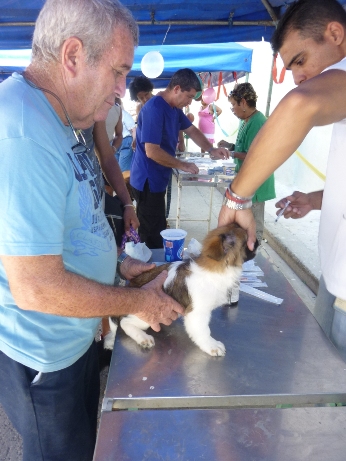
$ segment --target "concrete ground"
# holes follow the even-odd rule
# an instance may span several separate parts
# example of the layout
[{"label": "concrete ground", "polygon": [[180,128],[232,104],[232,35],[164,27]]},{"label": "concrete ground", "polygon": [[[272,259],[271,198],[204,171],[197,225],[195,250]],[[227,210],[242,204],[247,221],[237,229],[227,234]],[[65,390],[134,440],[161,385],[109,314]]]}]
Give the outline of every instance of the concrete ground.
[{"label": "concrete ground", "polygon": [[[265,223],[266,227],[265,237],[268,243],[264,243],[261,251],[266,251],[271,257],[309,308],[313,305],[317,289],[320,272],[318,259],[317,242],[319,212],[315,212],[300,220],[286,220],[282,218],[275,224],[275,200],[266,203]],[[188,232],[186,239],[187,245],[192,237],[202,242],[207,232],[207,222],[185,221],[185,219],[195,220],[202,219],[207,219],[210,200],[210,187],[184,187],[182,191],[181,210],[181,222],[180,227]],[[0,461],[22,461],[22,447],[21,438],[14,429],[0,405]],[[217,226],[217,220],[223,197],[221,193],[215,189],[214,193],[211,220],[211,230]],[[173,179],[172,198],[169,220],[171,227],[175,227],[175,221],[177,205],[177,190],[175,178]],[[277,182],[276,186],[278,199],[291,194],[293,190],[288,190]],[[107,377],[107,369],[101,374],[102,388],[100,400],[102,399]],[[16,402],[18,408],[20,412],[20,402]]]}]

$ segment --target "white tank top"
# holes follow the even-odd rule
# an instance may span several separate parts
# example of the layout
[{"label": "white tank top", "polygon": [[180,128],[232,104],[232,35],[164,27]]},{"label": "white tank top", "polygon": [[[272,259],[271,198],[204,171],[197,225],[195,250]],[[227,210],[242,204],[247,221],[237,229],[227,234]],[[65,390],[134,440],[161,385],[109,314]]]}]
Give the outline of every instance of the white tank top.
[{"label": "white tank top", "polygon": [[106,121],[105,120],[107,135],[110,142],[111,142],[114,137],[115,127],[117,124],[120,117],[121,111],[121,107],[119,104],[115,104],[109,111]]}]

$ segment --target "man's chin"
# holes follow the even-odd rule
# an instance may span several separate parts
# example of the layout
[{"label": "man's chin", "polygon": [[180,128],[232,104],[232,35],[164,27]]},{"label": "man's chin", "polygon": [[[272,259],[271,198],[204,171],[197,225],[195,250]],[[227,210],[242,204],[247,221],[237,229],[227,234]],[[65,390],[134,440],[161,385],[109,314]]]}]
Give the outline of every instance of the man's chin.
[{"label": "man's chin", "polygon": [[110,105],[109,107],[101,110],[94,114],[94,119],[93,117],[94,122],[103,121],[105,121],[108,115],[109,111],[111,107]]}]

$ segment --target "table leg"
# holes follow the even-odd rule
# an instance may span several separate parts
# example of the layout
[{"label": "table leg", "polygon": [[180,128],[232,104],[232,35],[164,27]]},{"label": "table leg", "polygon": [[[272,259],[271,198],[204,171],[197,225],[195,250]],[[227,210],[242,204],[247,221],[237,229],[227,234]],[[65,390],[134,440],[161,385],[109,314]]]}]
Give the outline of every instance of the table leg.
[{"label": "table leg", "polygon": [[207,225],[208,233],[210,230],[211,219],[212,207],[213,201],[214,187],[211,187],[210,190],[210,201],[209,208],[208,223],[208,227]]},{"label": "table leg", "polygon": [[180,223],[181,202],[182,186],[181,177],[178,177],[177,192],[177,207],[176,224],[176,228],[179,229]]}]

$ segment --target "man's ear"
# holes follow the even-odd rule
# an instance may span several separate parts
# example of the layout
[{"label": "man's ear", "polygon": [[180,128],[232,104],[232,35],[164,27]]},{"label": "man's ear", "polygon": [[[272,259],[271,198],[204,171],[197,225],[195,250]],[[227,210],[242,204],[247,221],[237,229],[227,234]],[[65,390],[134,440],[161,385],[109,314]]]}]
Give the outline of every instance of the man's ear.
[{"label": "man's ear", "polygon": [[74,78],[77,73],[79,68],[79,64],[85,59],[83,45],[80,39],[76,37],[69,37],[64,43],[61,50],[61,63],[64,69],[66,70],[70,77]]},{"label": "man's ear", "polygon": [[180,85],[176,85],[173,89],[174,93],[177,94],[181,89]]},{"label": "man's ear", "polygon": [[324,34],[325,38],[330,40],[334,45],[341,45],[345,37],[345,31],[344,26],[340,23],[336,21],[331,21],[333,22],[328,23],[326,30]]}]

